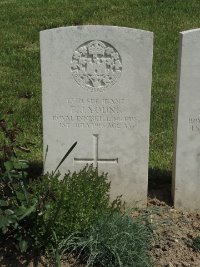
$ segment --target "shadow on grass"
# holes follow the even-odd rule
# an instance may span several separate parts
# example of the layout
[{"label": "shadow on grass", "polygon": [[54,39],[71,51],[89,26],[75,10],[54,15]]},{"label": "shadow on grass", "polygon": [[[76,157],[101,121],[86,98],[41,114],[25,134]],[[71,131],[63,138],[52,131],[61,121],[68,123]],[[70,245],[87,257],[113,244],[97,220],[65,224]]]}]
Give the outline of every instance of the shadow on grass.
[{"label": "shadow on grass", "polygon": [[29,164],[29,170],[28,168],[29,177],[34,180],[34,179],[38,179],[36,178],[40,177],[43,172],[43,162],[41,161],[31,161]]},{"label": "shadow on grass", "polygon": [[171,191],[172,177],[172,173],[173,172],[164,170],[156,169],[149,169],[149,177],[148,192],[148,196],[151,198],[156,198],[159,200],[164,202],[168,205],[172,206]]}]

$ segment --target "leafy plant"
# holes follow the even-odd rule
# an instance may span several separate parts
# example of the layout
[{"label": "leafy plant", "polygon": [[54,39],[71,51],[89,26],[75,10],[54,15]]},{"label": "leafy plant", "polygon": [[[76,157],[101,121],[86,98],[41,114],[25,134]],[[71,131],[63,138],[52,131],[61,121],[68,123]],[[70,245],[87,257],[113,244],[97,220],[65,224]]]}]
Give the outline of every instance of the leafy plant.
[{"label": "leafy plant", "polygon": [[[46,246],[47,239],[42,240],[42,238],[45,234],[43,233],[49,233],[48,226],[43,219],[42,215],[45,210],[43,203],[44,199],[49,196],[45,196],[46,190],[41,196],[37,196],[33,191],[31,186],[32,182],[28,179],[28,175],[27,170],[29,166],[27,161],[21,160],[18,159],[14,153],[8,162],[7,160],[4,164],[4,170],[1,174],[0,186],[0,229],[3,234],[10,235],[21,252],[25,252],[29,248],[33,248],[37,250],[42,248]],[[76,143],[74,143],[70,149],[66,153],[58,167],[59,167],[69,154],[75,147]]]},{"label": "leafy plant", "polygon": [[23,252],[27,250],[30,245],[30,239],[27,235],[26,227],[24,227],[26,223],[29,224],[30,217],[32,221],[32,215],[36,213],[37,199],[32,196],[28,190],[29,181],[27,177],[27,170],[29,166],[27,161],[23,160],[19,160],[17,156],[16,150],[19,149],[27,152],[28,150],[21,146],[17,139],[18,134],[22,131],[20,127],[15,122],[11,127],[6,120],[2,119],[0,121],[0,134],[1,138],[0,147],[0,193],[0,229],[2,234],[10,235],[19,249]]},{"label": "leafy plant", "polygon": [[28,190],[28,185],[27,174],[26,170],[28,166],[27,162],[13,158],[9,161],[5,162],[5,167],[6,171],[2,175],[1,180],[0,203],[0,230],[5,234],[11,237],[14,242],[18,248],[22,252],[26,252],[27,248],[31,246],[31,240],[28,234],[30,222],[34,221],[36,214],[37,199],[33,197]]},{"label": "leafy plant", "polygon": [[28,239],[26,235],[26,231],[23,226],[25,221],[30,218],[31,214],[36,212],[37,200],[29,193],[28,188],[27,171],[28,165],[26,161],[19,160],[13,157],[9,160],[4,163],[5,171],[1,176],[0,204],[0,228],[3,233],[11,232],[16,240],[18,241],[18,245],[19,249],[23,252],[27,249],[29,245]]}]

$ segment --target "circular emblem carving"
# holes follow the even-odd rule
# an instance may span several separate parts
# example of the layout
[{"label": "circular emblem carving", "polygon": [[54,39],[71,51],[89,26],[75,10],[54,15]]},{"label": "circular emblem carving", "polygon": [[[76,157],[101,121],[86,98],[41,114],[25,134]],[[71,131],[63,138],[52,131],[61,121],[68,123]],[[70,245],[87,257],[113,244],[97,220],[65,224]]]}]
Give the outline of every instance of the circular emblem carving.
[{"label": "circular emblem carving", "polygon": [[83,44],[77,48],[74,52],[72,57],[71,68],[72,74],[76,82],[81,86],[93,92],[101,92],[105,90],[105,88],[112,86],[113,84],[117,82],[121,75],[122,69],[122,61],[120,56],[117,50],[112,46],[104,41],[94,40],[95,41],[90,41]]}]

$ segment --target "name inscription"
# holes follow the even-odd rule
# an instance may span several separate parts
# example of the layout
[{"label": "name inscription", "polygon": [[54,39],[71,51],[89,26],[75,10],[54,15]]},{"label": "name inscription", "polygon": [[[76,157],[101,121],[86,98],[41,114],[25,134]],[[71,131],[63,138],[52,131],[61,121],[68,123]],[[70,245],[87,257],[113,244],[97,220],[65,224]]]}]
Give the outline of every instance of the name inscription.
[{"label": "name inscription", "polygon": [[134,128],[137,123],[137,118],[131,114],[127,110],[128,100],[120,98],[109,99],[97,98],[71,98],[65,99],[66,107],[66,114],[54,114],[52,118],[54,122],[58,123],[59,127],[74,128],[92,128],[101,129],[106,128],[123,129]]}]

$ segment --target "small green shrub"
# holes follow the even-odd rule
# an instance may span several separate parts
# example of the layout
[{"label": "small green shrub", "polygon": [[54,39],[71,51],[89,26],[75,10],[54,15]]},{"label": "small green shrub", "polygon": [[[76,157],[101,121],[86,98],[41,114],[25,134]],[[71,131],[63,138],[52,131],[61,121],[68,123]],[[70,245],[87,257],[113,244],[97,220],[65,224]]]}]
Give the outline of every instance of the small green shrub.
[{"label": "small green shrub", "polygon": [[25,252],[29,249],[34,249],[35,251],[48,250],[52,248],[56,249],[60,241],[68,237],[75,232],[85,232],[96,221],[103,215],[118,211],[122,208],[122,204],[120,198],[110,203],[109,197],[110,183],[107,182],[107,174],[98,175],[97,170],[90,166],[86,166],[82,171],[66,174],[61,180],[59,174],[49,174],[43,175],[38,179],[34,181],[30,181],[27,176],[27,170],[28,166],[26,162],[14,158],[5,163],[5,171],[1,177],[2,188],[0,192],[0,229],[1,235],[5,235],[11,239],[21,252]]},{"label": "small green shrub", "polygon": [[[52,236],[53,231],[55,233],[58,240],[62,240],[74,232],[79,232],[84,231],[90,227],[94,222],[104,215],[115,211],[119,211],[122,207],[122,203],[119,197],[111,203],[109,197],[110,185],[107,181],[107,175],[103,173],[100,175],[97,174],[97,170],[91,166],[87,166],[80,171],[66,174],[61,180],[59,175],[51,175],[47,174],[41,177],[40,182],[36,181],[35,185],[31,189],[40,203],[38,212],[40,220],[44,223],[39,223],[37,229],[37,233],[39,225],[46,225],[47,233],[46,231],[45,236]],[[40,237],[44,240],[44,236]]]},{"label": "small green shrub", "polygon": [[193,248],[197,251],[200,251],[200,236],[196,236],[198,237],[194,238],[193,242],[192,246],[193,244]]}]

